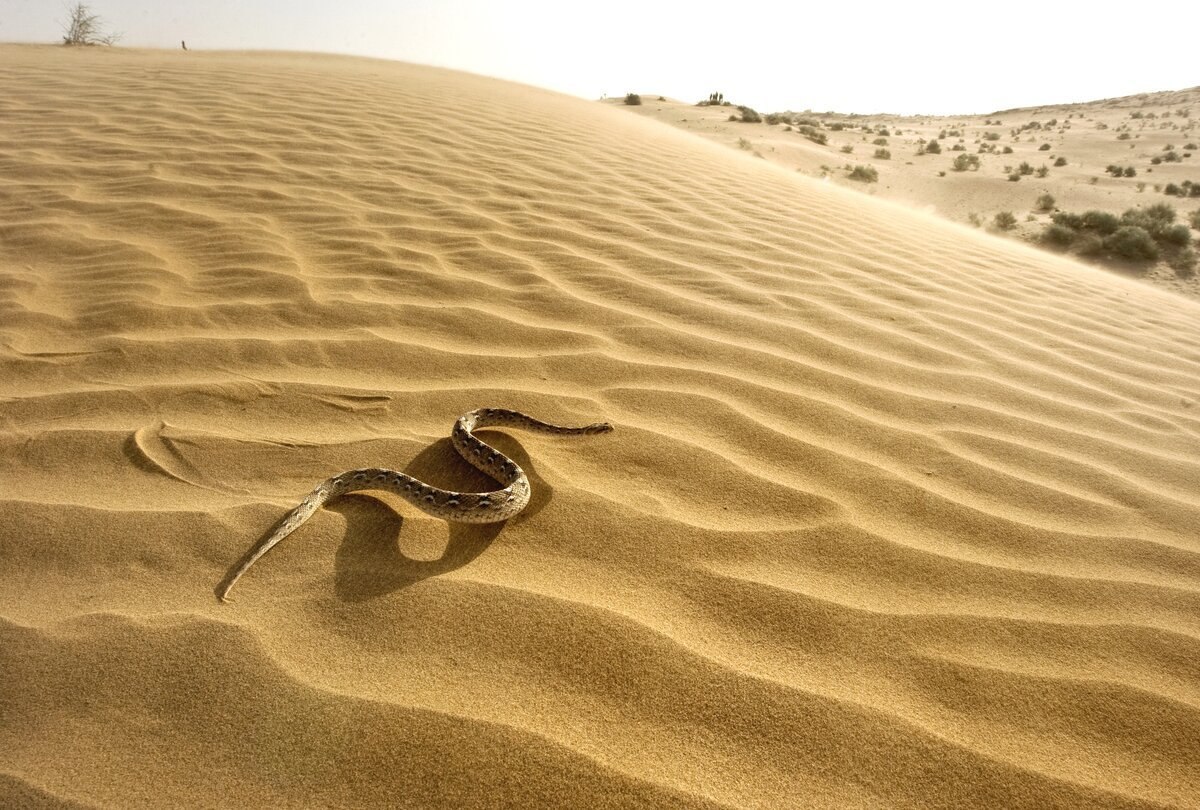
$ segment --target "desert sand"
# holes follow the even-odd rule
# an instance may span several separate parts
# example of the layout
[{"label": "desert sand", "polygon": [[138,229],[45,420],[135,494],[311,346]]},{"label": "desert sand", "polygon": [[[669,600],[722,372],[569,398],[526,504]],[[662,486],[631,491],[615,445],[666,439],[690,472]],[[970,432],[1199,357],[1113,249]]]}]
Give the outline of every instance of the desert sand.
[{"label": "desert sand", "polygon": [[[0,46],[0,676],[0,806],[1200,807],[1200,310],[1194,301],[881,199],[846,190],[613,107],[438,68],[331,56]],[[482,431],[531,475],[531,507],[504,525],[448,525],[385,493],[349,495],[331,502],[250,571],[225,605],[213,593],[236,560],[320,480],[349,468],[385,465],[460,491],[492,486],[454,453],[447,437],[457,415],[481,406],[514,408],[563,425],[612,421],[612,434],[574,438]]]},{"label": "desert sand", "polygon": [[[1166,204],[1177,209],[1177,222],[1186,224],[1200,207],[1200,197],[1164,194],[1166,187],[1200,180],[1200,87],[1076,103],[1025,108],[981,114],[942,116],[800,112],[783,114],[801,126],[791,126],[783,118],[774,123],[731,121],[729,116],[742,117],[733,99],[725,106],[697,106],[693,103],[643,92],[641,106],[624,105],[622,97],[605,100],[608,104],[659,120],[798,172],[945,217],[991,229],[996,213],[1013,213],[1017,224],[1004,235],[1035,244],[1054,212],[1098,210],[1118,215],[1132,208]],[[1085,257],[1080,259],[1200,300],[1200,266],[1181,275],[1165,257],[1154,263],[1130,263]],[[850,170],[858,165],[874,168],[879,176],[875,183],[850,179]],[[963,154],[979,157],[978,167],[956,172],[953,160]],[[1024,162],[1036,171],[1011,182],[1008,178]],[[1117,177],[1105,170],[1112,165],[1135,170],[1133,175]],[[807,136],[802,127],[811,125],[826,141],[820,144]],[[1054,200],[1053,209],[1041,209],[1038,200],[1048,193]],[[923,152],[924,143],[937,140],[941,153]],[[1163,156],[1173,152],[1178,160],[1162,161]],[[1200,231],[1192,230],[1193,241],[1200,242]]]}]

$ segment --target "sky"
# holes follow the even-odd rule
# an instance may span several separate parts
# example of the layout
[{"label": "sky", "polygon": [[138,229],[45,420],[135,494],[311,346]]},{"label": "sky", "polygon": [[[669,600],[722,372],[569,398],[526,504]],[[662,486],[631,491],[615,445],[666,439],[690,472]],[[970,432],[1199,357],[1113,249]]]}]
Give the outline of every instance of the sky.
[{"label": "sky", "polygon": [[[1200,4],[1167,0],[1144,5],[1015,0],[981,3],[916,0],[911,2],[731,0],[719,3],[612,0],[589,2],[530,0],[153,0],[94,0],[88,5],[122,36],[122,46],[178,48],[181,39],[192,49],[256,49],[317,51],[364,55],[455,68],[544,87],[589,99],[635,92],[695,102],[716,91],[762,112],[792,110],[944,115],[991,112],[1009,108],[1081,101],[1200,85],[1200,64],[1193,44],[1200,25]],[[68,0],[0,0],[0,42],[58,42],[67,13]]]}]

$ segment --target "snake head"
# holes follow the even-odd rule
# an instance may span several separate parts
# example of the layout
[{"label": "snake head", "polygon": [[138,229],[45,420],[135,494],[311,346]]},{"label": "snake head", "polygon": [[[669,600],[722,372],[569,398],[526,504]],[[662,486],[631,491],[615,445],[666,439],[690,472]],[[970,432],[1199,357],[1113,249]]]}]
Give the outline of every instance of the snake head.
[{"label": "snake head", "polygon": [[603,422],[605,423],[595,423],[584,428],[584,432],[589,435],[610,432],[614,429],[611,423]]}]

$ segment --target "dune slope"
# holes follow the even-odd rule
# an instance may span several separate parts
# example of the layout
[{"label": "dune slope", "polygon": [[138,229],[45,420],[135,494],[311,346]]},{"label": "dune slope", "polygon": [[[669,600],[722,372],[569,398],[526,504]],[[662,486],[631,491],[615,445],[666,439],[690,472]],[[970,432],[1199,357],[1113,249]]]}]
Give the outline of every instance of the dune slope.
[{"label": "dune slope", "polygon": [[[1200,306],[1166,293],[802,177],[620,110],[480,77],[389,62],[289,54],[180,53],[0,46],[0,57],[0,657],[0,804],[73,807],[182,805],[912,807],[1196,806],[1200,788]],[[525,466],[535,489],[529,510],[502,526],[448,526],[383,493],[337,499],[249,572],[225,606],[212,591],[240,555],[319,480],[350,467],[390,466],[452,489],[487,488],[445,438],[457,414],[490,404],[570,425],[612,420],[614,433],[574,439],[492,431],[486,437]]]}]

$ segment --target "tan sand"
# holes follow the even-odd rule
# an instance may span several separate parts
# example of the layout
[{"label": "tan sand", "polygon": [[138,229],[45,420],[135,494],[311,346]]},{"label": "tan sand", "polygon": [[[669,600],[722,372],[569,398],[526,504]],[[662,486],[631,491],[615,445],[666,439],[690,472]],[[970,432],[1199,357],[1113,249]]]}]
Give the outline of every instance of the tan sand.
[{"label": "tan sand", "polygon": [[[735,105],[698,107],[691,103],[643,93],[641,106],[626,106],[620,97],[606,103],[674,125],[726,146],[741,149],[783,167],[965,223],[974,222],[991,229],[996,213],[1012,212],[1018,223],[1005,235],[1035,244],[1054,212],[1040,208],[1039,199],[1047,193],[1055,199],[1055,210],[1079,213],[1093,209],[1119,214],[1129,209],[1164,203],[1177,209],[1177,222],[1185,224],[1200,207],[1200,198],[1164,194],[1167,184],[1200,183],[1200,149],[1186,147],[1200,145],[1200,87],[1072,104],[1034,107],[980,115],[936,116],[854,115],[822,113],[794,113],[795,120],[816,120],[827,142],[821,146],[784,122],[751,124],[728,119],[740,115]],[[1165,253],[1159,262],[1147,264],[1085,258],[1112,270],[1200,300],[1200,268],[1182,277],[1171,265],[1171,256]],[[852,180],[847,167],[872,166],[879,175],[875,184]],[[953,159],[963,153],[980,158],[979,168],[955,172]],[[1105,170],[1110,164],[1135,169],[1135,176],[1116,178]],[[1013,182],[1008,176],[1024,162],[1036,171]],[[922,144],[937,139],[942,151],[938,154],[922,153]],[[1173,149],[1180,161],[1152,163]],[[995,153],[978,153],[981,145],[995,146]],[[886,160],[875,156],[880,148],[890,153]],[[1200,231],[1192,230],[1193,239],[1200,243]],[[1047,168],[1044,178],[1036,175],[1041,166]]]},{"label": "tan sand", "polygon": [[[1200,307],[1192,301],[798,174],[610,107],[479,77],[400,64],[329,56],[0,47],[0,426],[0,806],[468,806],[1007,807],[1200,805]],[[491,431],[485,434],[531,474],[533,504],[505,526],[451,526],[386,495],[355,494],[333,502],[247,574],[226,606],[212,592],[231,565],[319,480],[353,466],[388,465],[450,488],[486,487],[445,438],[457,414],[489,404],[564,423],[614,422],[612,434],[573,439]]]}]

